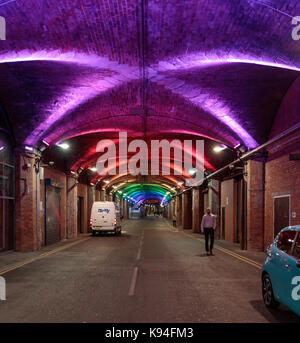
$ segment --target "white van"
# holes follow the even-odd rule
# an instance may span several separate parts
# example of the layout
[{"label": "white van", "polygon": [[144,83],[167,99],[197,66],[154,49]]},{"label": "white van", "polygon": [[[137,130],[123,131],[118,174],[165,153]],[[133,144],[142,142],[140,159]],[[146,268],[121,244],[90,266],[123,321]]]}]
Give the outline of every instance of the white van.
[{"label": "white van", "polygon": [[120,210],[118,204],[113,202],[107,201],[97,201],[93,203],[91,212],[90,225],[93,235],[96,235],[96,233],[107,232],[114,232],[116,235],[121,233],[121,227]]}]

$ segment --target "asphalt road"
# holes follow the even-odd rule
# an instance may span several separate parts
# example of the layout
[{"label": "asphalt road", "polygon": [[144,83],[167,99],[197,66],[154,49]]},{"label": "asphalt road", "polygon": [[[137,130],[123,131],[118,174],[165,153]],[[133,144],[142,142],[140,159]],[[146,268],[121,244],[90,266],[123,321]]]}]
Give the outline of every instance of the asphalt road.
[{"label": "asphalt road", "polygon": [[147,322],[300,322],[300,318],[282,306],[276,311],[271,312],[265,308],[261,298],[260,272],[258,268],[216,249],[215,256],[205,256],[203,242],[179,232],[173,232],[162,219],[148,218],[146,219],[128,221],[122,235],[117,237],[109,235],[89,238],[82,242],[11,271],[4,275],[7,285],[7,301],[0,301],[0,322],[122,322],[126,323]]}]

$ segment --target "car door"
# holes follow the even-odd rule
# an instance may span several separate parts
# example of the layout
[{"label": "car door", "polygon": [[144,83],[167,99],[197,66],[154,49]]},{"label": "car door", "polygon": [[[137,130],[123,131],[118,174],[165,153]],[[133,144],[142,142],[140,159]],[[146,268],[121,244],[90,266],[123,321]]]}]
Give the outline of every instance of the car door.
[{"label": "car door", "polygon": [[292,266],[291,273],[291,291],[290,295],[289,308],[299,315],[300,317],[300,269],[299,265],[300,259],[300,232],[298,232],[295,241],[292,253],[293,262],[292,260],[291,264],[291,268]]},{"label": "car door", "polygon": [[282,231],[278,240],[277,246],[278,250],[277,261],[277,273],[278,289],[279,301],[288,307],[290,307],[291,303],[291,298],[292,286],[291,282],[293,277],[293,274],[296,268],[296,259],[292,256],[293,250],[294,245],[297,232],[292,230]]}]

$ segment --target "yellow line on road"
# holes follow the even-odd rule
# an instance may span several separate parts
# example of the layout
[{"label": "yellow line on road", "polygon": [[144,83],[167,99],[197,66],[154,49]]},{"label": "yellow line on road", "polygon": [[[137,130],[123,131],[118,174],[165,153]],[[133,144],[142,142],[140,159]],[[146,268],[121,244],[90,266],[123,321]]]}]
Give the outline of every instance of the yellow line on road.
[{"label": "yellow line on road", "polygon": [[2,275],[6,273],[19,268],[26,265],[48,256],[54,254],[58,252],[69,248],[73,246],[83,242],[91,238],[92,237],[87,237],[76,241],[57,248],[47,252],[41,254],[37,256],[27,260],[3,269],[1,270],[0,271],[0,275]]},{"label": "yellow line on road", "polygon": [[217,246],[216,249],[217,249],[236,258],[241,260],[247,263],[252,265],[257,268],[260,269],[262,268],[262,264],[259,263],[255,261],[241,255],[235,253],[227,249]]}]

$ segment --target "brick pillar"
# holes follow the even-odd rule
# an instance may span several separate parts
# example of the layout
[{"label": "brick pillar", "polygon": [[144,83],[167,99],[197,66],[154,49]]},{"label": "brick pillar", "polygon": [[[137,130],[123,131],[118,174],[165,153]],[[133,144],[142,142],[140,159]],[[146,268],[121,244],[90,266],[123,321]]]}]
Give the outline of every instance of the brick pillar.
[{"label": "brick pillar", "polygon": [[209,208],[210,206],[211,211],[216,217],[216,222],[217,224],[215,234],[216,238],[220,238],[220,187],[220,183],[218,180],[210,179],[208,187],[209,187],[208,196]]},{"label": "brick pillar", "polygon": [[91,215],[91,211],[93,204],[95,200],[96,195],[96,191],[94,186],[89,185],[87,188],[87,209],[88,215],[87,213],[88,225],[88,232],[91,232],[89,223]]},{"label": "brick pillar", "polygon": [[100,191],[99,190],[95,190],[95,201],[100,201]]},{"label": "brick pillar", "polygon": [[173,220],[174,212],[174,199],[171,199],[168,204],[168,219]]},{"label": "brick pillar", "polygon": [[192,199],[191,192],[190,190],[185,192],[182,195],[182,225],[183,229],[191,229],[192,227]]},{"label": "brick pillar", "polygon": [[123,201],[122,197],[119,197],[120,214],[122,218],[123,215]]},{"label": "brick pillar", "polygon": [[105,201],[105,191],[104,190],[100,190],[100,201]]},{"label": "brick pillar", "polygon": [[247,249],[252,250],[256,250],[263,251],[264,247],[264,163],[257,161],[251,160],[247,162],[246,168],[247,198]]},{"label": "brick pillar", "polygon": [[128,204],[126,200],[124,198],[123,201],[123,217],[124,219],[128,219]]},{"label": "brick pillar", "polygon": [[67,198],[66,211],[67,217],[66,215],[67,233],[67,237],[68,239],[77,237],[77,181],[74,177],[68,176],[67,177]]},{"label": "brick pillar", "polygon": [[15,157],[15,250],[20,251],[34,251],[39,249],[41,244],[40,239],[41,241],[40,225],[39,220],[37,217],[37,178],[40,184],[39,176],[34,169],[35,159],[34,155],[22,153],[17,153]]},{"label": "brick pillar", "polygon": [[181,194],[176,197],[176,223],[178,227],[182,225],[182,194]]},{"label": "brick pillar", "polygon": [[204,210],[204,204],[203,193],[201,192],[199,187],[195,187],[192,191],[192,226],[193,232],[201,232],[201,222]]}]

